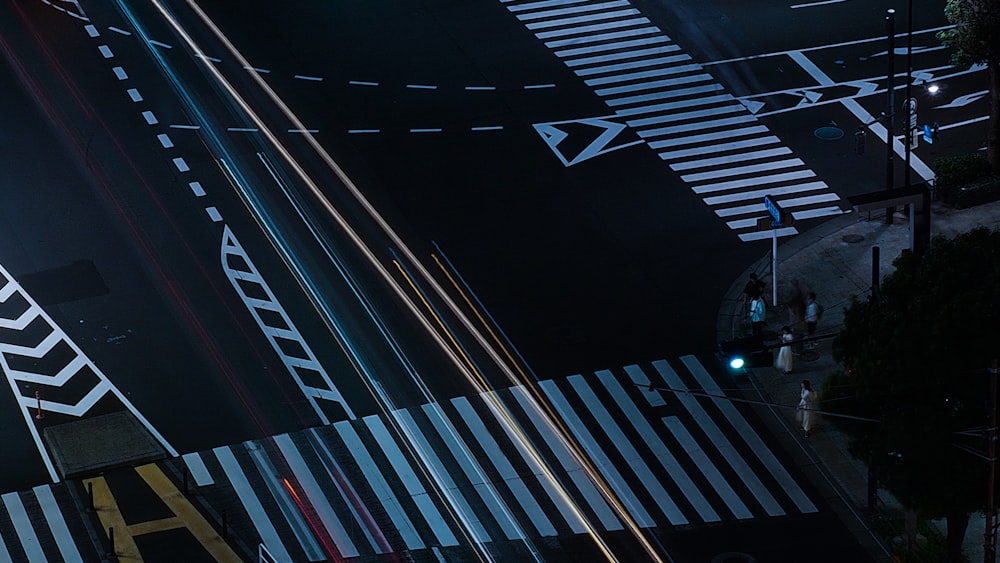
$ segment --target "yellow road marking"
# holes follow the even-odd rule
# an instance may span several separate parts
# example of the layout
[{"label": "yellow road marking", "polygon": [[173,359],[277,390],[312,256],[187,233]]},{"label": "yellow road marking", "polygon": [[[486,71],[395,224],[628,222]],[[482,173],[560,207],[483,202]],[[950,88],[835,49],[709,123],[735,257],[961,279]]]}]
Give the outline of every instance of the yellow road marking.
[{"label": "yellow road marking", "polygon": [[93,486],[94,506],[97,512],[107,539],[107,532],[109,528],[113,528],[115,532],[115,551],[120,562],[143,562],[142,558],[123,518],[107,483],[103,477],[97,477],[92,479],[87,479],[83,481],[85,487]]},{"label": "yellow road marking", "polygon": [[[182,526],[187,528],[216,561],[241,563],[241,560],[228,544],[221,537],[198,510],[186,499],[155,463],[134,468],[146,482],[175,514],[177,519],[169,518],[164,520],[180,520]],[[146,523],[152,525],[163,520]]]},{"label": "yellow road marking", "polygon": [[170,530],[185,527],[185,523],[176,516],[134,524],[128,526],[129,533],[134,537],[157,532]]}]

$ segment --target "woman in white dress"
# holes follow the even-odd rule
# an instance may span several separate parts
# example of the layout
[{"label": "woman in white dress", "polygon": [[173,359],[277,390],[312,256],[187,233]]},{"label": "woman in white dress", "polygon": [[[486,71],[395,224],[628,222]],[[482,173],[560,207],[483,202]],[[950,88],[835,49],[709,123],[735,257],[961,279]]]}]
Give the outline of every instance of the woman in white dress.
[{"label": "woman in white dress", "polygon": [[792,372],[793,360],[793,353],[791,345],[794,337],[789,326],[783,326],[780,337],[781,341],[781,346],[779,350],[776,363],[776,367],[781,370],[786,376]]},{"label": "woman in white dress", "polygon": [[807,438],[813,422],[813,417],[812,410],[814,410],[817,398],[817,394],[812,388],[809,380],[803,380],[801,384],[801,389],[800,402],[797,409],[797,415],[802,424],[802,428]]}]

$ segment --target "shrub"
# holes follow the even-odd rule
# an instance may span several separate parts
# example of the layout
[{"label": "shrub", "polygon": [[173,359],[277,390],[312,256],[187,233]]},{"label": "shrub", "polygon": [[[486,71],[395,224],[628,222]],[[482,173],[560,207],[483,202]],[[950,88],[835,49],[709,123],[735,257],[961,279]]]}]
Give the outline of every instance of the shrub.
[{"label": "shrub", "polygon": [[1000,177],[992,176],[984,154],[979,152],[953,157],[943,157],[934,161],[933,168],[936,176],[935,189],[938,199],[950,205],[960,208],[968,207],[1000,199]]}]

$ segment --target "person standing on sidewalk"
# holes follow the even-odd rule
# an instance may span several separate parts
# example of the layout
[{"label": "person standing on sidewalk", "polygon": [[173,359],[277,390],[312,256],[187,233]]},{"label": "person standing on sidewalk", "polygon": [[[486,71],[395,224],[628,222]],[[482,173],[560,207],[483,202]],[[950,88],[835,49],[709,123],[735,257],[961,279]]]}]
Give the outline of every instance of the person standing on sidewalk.
[{"label": "person standing on sidewalk", "polygon": [[776,362],[776,367],[782,370],[784,375],[788,375],[792,373],[793,359],[793,353],[791,345],[794,338],[791,328],[787,325],[782,328],[780,337],[781,345]]},{"label": "person standing on sidewalk", "polygon": [[749,313],[752,329],[752,335],[761,335],[766,315],[766,307],[763,296],[759,296],[751,301]]},{"label": "person standing on sidewalk", "polygon": [[[811,338],[815,336],[817,324],[820,316],[820,306],[816,299],[816,294],[813,292],[808,292],[805,315],[805,319],[807,331],[807,338]],[[806,346],[809,350],[816,347],[815,341],[809,341]]]},{"label": "person standing on sidewalk", "polygon": [[805,436],[808,437],[812,427],[813,419],[812,411],[815,407],[815,403],[817,399],[816,393],[812,388],[809,380],[803,380],[801,383],[800,401],[798,405],[796,414],[798,419],[801,423]]}]

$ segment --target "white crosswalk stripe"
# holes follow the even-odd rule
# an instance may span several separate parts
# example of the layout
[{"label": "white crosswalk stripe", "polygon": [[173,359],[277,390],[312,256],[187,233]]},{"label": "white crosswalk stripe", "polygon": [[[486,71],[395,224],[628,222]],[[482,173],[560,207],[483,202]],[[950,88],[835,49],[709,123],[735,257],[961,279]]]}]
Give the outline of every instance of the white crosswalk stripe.
[{"label": "white crosswalk stripe", "polygon": [[26,491],[5,493],[0,498],[0,563],[11,562],[63,562],[72,563],[99,559],[87,533],[79,510],[67,490],[66,484],[36,486]]},{"label": "white crosswalk stripe", "polygon": [[[756,151],[753,147],[781,144],[759,120],[696,62],[627,0],[612,1],[594,0],[563,3],[501,0],[507,10],[541,41],[614,110],[616,116],[626,124],[675,171],[685,171],[680,180],[689,185],[743,241],[773,236],[770,232],[758,232],[757,219],[769,216],[763,207],[736,205],[741,193],[752,193],[760,202],[767,193],[797,220],[840,214],[839,199],[826,184],[811,189],[823,192],[814,196],[792,198],[787,186],[801,184],[796,180],[816,176],[800,158],[781,158],[792,153],[783,145]],[[797,232],[794,228],[778,229],[778,237]],[[719,178],[741,176],[730,182],[715,181]],[[560,156],[567,166],[578,161]],[[768,173],[774,170],[790,170],[783,174]],[[674,146],[686,148],[660,151]]]},{"label": "white crosswalk stripe", "polygon": [[[519,387],[340,422],[332,426],[214,450],[219,469],[212,470],[213,456],[201,456],[214,483],[206,487],[230,487],[269,550],[288,554],[291,560],[319,560],[315,545],[333,543],[339,556],[350,557],[397,551],[452,548],[472,542],[481,544],[622,530],[625,522],[618,509],[641,528],[712,525],[815,512],[819,509],[763,438],[724,394],[703,363],[691,355],[671,362],[665,360],[539,382],[540,398]],[[685,392],[693,389],[720,397],[704,400]],[[306,515],[290,513],[296,507]]]}]

